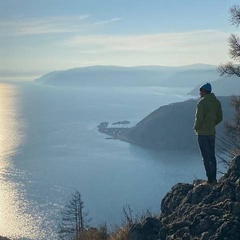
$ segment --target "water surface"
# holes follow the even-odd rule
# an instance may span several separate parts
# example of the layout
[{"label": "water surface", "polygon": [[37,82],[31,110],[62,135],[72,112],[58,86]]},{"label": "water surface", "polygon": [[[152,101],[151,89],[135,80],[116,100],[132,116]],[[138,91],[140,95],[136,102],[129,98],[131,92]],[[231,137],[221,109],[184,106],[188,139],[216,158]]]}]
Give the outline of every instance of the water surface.
[{"label": "water surface", "polygon": [[32,83],[1,84],[0,89],[1,96],[0,115],[1,127],[0,192],[1,211],[0,220],[0,234],[17,239],[58,239],[56,234],[60,211],[75,190],[80,191],[85,205],[85,209],[89,211],[89,216],[93,219],[91,224],[96,226],[105,222],[111,227],[122,222],[122,207],[128,203],[135,212],[141,212],[148,209],[159,214],[161,199],[176,182],[191,182],[195,178],[204,178],[203,166],[198,154],[192,155],[182,152],[158,152],[146,149],[116,140],[107,140],[105,135],[101,134],[97,131],[97,125],[103,121],[114,122],[128,120],[133,125],[160,106],[174,102],[188,99],[187,93],[190,89],[174,89],[154,87],[144,88],[89,88],[77,89],[49,87]]}]

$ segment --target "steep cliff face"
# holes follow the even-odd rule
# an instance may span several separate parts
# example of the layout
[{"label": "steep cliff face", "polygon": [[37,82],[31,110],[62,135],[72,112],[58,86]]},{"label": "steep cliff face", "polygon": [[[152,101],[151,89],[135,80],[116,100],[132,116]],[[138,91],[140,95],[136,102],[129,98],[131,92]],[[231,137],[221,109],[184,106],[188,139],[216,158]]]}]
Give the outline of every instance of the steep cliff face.
[{"label": "steep cliff face", "polygon": [[196,180],[191,184],[179,183],[172,187],[171,191],[163,198],[161,205],[162,212],[160,218],[161,219],[147,218],[143,224],[136,224],[132,226],[128,236],[128,240],[181,240],[226,240],[235,240],[240,239],[240,156],[233,159],[228,171],[219,181],[215,186],[206,183],[202,180]]}]

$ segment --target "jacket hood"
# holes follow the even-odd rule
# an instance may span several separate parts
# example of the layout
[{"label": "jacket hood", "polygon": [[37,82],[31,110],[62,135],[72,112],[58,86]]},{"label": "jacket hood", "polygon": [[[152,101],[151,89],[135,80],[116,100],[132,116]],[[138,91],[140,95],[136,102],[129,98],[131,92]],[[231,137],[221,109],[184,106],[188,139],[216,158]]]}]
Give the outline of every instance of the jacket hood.
[{"label": "jacket hood", "polygon": [[212,93],[204,95],[203,99],[204,99],[210,102],[212,101],[216,101],[216,97],[214,93]]}]

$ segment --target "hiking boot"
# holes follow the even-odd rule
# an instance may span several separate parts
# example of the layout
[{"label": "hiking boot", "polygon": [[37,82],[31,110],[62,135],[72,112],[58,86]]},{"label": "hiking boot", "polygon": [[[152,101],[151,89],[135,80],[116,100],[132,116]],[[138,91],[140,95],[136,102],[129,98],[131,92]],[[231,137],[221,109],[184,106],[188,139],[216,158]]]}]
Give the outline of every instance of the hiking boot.
[{"label": "hiking boot", "polygon": [[209,184],[213,186],[217,185],[217,180],[215,179],[216,180],[208,181]]}]

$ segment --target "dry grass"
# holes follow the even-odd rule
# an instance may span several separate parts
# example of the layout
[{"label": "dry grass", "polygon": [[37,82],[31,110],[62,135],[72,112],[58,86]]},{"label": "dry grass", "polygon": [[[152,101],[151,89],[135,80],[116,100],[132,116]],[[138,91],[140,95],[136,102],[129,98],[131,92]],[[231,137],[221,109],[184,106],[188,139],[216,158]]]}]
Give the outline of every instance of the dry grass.
[{"label": "dry grass", "polygon": [[148,210],[141,213],[133,214],[133,212],[129,205],[126,205],[123,209],[123,221],[122,226],[115,226],[115,229],[110,233],[107,228],[106,224],[102,225],[97,228],[89,228],[83,232],[82,236],[78,239],[75,240],[127,240],[127,237],[129,232],[131,228],[134,224],[143,224],[143,223],[147,217],[151,217],[158,218],[160,217],[154,214],[153,214]]}]

